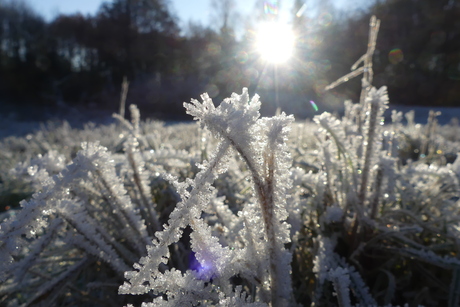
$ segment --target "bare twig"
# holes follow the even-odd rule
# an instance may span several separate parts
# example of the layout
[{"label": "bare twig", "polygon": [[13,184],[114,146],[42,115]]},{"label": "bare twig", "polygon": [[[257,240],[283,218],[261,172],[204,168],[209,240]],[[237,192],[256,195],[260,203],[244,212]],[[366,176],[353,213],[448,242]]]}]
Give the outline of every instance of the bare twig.
[{"label": "bare twig", "polygon": [[129,80],[128,82],[126,75],[123,79],[121,91],[120,102],[119,114],[123,119],[125,116],[125,108],[127,96],[129,85]]}]

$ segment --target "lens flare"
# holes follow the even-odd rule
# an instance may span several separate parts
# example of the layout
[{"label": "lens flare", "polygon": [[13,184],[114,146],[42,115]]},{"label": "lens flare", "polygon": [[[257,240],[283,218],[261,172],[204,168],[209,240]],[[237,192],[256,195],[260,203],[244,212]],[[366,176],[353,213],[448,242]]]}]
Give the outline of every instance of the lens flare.
[{"label": "lens flare", "polygon": [[318,107],[315,103],[315,102],[311,100],[310,103],[315,111],[316,113],[318,111]]},{"label": "lens flare", "polygon": [[217,85],[211,83],[207,85],[206,84],[205,90],[211,98],[215,98],[219,93],[220,92],[218,87],[217,86]]},{"label": "lens flare", "polygon": [[275,22],[261,24],[257,33],[256,46],[257,50],[266,61],[274,63],[282,63],[287,61],[292,56],[294,48],[294,35],[291,29],[287,25]]},{"label": "lens flare", "polygon": [[307,8],[307,5],[304,3],[298,11],[297,10],[296,17],[300,18],[303,15]]},{"label": "lens flare", "polygon": [[329,27],[327,26],[331,25],[333,18],[331,14],[326,12],[324,12],[318,17],[318,21],[319,25],[323,26],[324,27]]},{"label": "lens flare", "polygon": [[264,4],[264,10],[265,14],[273,15],[277,15],[278,13],[278,1],[265,1]]},{"label": "lens flare", "polygon": [[241,64],[242,64],[246,63],[249,57],[247,53],[243,51],[241,51],[236,54],[235,59]]},{"label": "lens flare", "polygon": [[392,49],[389,53],[389,60],[391,64],[396,64],[401,62],[402,60],[403,62],[404,56],[402,50],[398,48],[394,48],[396,49]]}]

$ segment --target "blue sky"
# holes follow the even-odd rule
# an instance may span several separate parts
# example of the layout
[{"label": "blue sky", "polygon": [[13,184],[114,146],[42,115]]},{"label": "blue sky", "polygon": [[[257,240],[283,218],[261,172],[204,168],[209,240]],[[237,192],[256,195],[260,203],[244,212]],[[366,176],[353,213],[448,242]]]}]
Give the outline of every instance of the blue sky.
[{"label": "blue sky", "polygon": [[[83,14],[94,14],[104,0],[23,0],[28,3],[39,13],[44,16],[47,20],[51,20],[60,13],[67,14],[79,12]],[[211,4],[211,0],[170,0],[170,8],[180,19],[182,25],[186,25],[190,19],[208,26],[212,19]],[[355,8],[361,3],[372,2],[369,0],[330,0],[333,4],[341,8]],[[255,0],[236,0],[237,8],[242,14],[248,14],[255,6]],[[280,13],[288,14],[292,7],[294,0],[279,0]],[[323,0],[316,0],[314,1],[308,0],[307,3],[317,3]]]},{"label": "blue sky", "polygon": [[[38,12],[44,16],[49,21],[59,13],[71,13],[80,12],[84,14],[92,14],[96,12],[103,0],[24,0],[27,2]],[[210,22],[212,14],[211,9],[211,0],[170,0],[170,9],[180,18],[181,22],[187,23],[189,19],[206,24]],[[248,13],[255,5],[255,0],[235,0],[237,5],[237,9],[244,13]],[[288,11],[292,5],[293,0],[280,0],[280,5]]]}]

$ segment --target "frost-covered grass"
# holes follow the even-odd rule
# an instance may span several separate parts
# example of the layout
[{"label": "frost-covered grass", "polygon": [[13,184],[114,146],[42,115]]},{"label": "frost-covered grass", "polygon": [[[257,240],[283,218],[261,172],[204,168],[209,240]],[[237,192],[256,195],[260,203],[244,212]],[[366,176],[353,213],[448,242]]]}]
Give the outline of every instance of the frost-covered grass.
[{"label": "frost-covered grass", "polygon": [[170,125],[154,121],[140,122],[139,110],[131,105],[131,122],[117,116],[119,124],[72,129],[69,125],[45,128],[25,137],[9,137],[0,142],[0,199],[2,206],[13,206],[16,199],[24,197],[20,209],[11,209],[2,214],[0,229],[0,305],[13,306],[173,306],[400,306],[458,306],[460,298],[460,260],[458,256],[460,233],[460,158],[459,125],[438,126],[434,112],[426,125],[415,124],[413,114],[391,113],[392,123],[382,123],[389,102],[385,86],[379,89],[371,87],[371,63],[364,58],[363,96],[360,103],[345,102],[345,115],[338,119],[328,113],[319,114],[312,122],[297,122],[285,114],[264,118],[259,115],[260,100],[243,89],[242,95],[234,94],[216,106],[207,95],[184,105],[186,110],[198,123]]},{"label": "frost-covered grass", "polygon": [[[79,131],[66,125],[48,128],[22,138],[11,137],[2,141],[2,199],[13,192],[35,194],[22,203],[22,209],[3,213],[11,218],[2,222],[2,304],[16,305],[37,303],[63,305],[114,305],[168,299],[167,305],[178,306],[201,302],[205,305],[241,306],[243,302],[262,305],[280,299],[273,306],[300,304],[326,306],[358,304],[362,306],[413,303],[455,306],[457,289],[458,207],[460,166],[456,156],[460,149],[458,125],[438,126],[434,115],[426,126],[412,122],[412,113],[406,114],[408,125],[401,124],[403,114],[393,113],[393,124],[379,125],[388,99],[384,88],[371,91],[366,105],[346,103],[347,114],[339,120],[326,113],[316,117],[314,122],[290,123],[290,117],[258,118],[256,99],[248,103],[248,94],[236,95],[214,111],[207,97],[204,104],[196,102],[187,109],[203,123],[203,128],[196,124],[165,125],[160,122],[139,122],[135,114],[133,123],[95,127],[90,125]],[[271,231],[261,208],[267,199],[272,199],[275,213]],[[140,266],[126,276],[129,282],[119,289],[121,293],[145,293],[140,296],[116,294],[124,279],[123,275],[142,257]],[[273,230],[274,244],[270,247],[268,237]],[[270,284],[280,278],[281,286]]]}]

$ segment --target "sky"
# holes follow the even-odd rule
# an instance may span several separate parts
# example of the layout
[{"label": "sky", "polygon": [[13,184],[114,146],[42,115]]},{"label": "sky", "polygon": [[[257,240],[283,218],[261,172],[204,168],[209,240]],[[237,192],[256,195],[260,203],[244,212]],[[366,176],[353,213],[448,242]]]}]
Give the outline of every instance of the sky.
[{"label": "sky", "polygon": [[[58,13],[66,13],[64,14],[80,12],[83,14],[94,14],[104,0],[24,0],[27,2],[39,13],[45,17],[48,21],[53,19]],[[196,22],[200,22],[205,25],[212,21],[211,0],[169,0],[171,11],[178,16],[182,23],[187,24],[189,19]],[[237,10],[245,14],[249,12],[255,5],[255,0],[235,0],[237,5]],[[288,12],[294,0],[283,0],[279,1],[282,8],[285,7]]]},{"label": "sky", "polygon": [[[94,14],[102,3],[108,1],[100,0],[24,0],[28,3],[39,13],[45,17],[48,21],[54,18],[59,13],[64,13],[66,14],[80,12],[83,14]],[[170,4],[170,9],[183,21],[189,20],[200,21],[204,24],[206,24],[210,21],[211,11],[211,0],[169,0]],[[254,6],[254,0],[236,0],[239,10],[248,11],[248,3],[252,3],[250,7]],[[287,0],[288,2],[292,2],[292,0]]]},{"label": "sky", "polygon": [[[104,0],[23,0],[30,4],[33,9],[50,21],[59,14],[69,14],[79,12],[85,15],[95,13]],[[180,26],[186,26],[189,20],[200,23],[204,25],[208,25],[213,21],[212,17],[211,0],[169,0],[170,4],[170,9],[180,20]],[[357,8],[361,3],[372,2],[368,0],[331,0],[332,3],[339,8],[350,9]],[[243,15],[247,15],[255,6],[255,0],[236,0],[237,10]],[[293,5],[294,0],[280,0],[278,1],[281,16],[288,15]],[[308,0],[307,3],[319,2],[323,0]],[[269,2],[277,2],[273,0]]]}]

